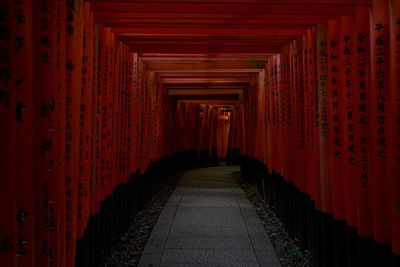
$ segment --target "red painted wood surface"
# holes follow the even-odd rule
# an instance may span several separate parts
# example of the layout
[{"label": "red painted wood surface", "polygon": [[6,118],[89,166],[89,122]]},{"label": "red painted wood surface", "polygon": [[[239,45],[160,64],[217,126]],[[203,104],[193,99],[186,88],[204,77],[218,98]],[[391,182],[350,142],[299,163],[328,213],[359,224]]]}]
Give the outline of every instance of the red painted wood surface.
[{"label": "red painted wood surface", "polygon": [[[0,181],[0,188],[1,192],[0,196],[1,210],[4,215],[4,219],[0,224],[1,230],[0,239],[3,245],[1,250],[0,261],[7,265],[15,266],[17,259],[15,251],[16,245],[16,238],[15,233],[17,225],[14,215],[16,209],[14,195],[15,197],[16,161],[16,153],[15,149],[16,143],[16,126],[17,122],[15,119],[14,108],[16,105],[16,89],[14,85],[15,78],[12,72],[12,66],[16,64],[10,56],[14,54],[12,41],[15,37],[13,26],[13,20],[0,21],[0,26],[7,30],[9,34],[0,40],[0,48],[7,53],[6,56],[2,56],[0,64],[2,75],[0,81],[0,88],[1,96],[0,101],[1,121],[2,125],[6,125],[0,133],[1,150],[2,152],[0,166],[3,171],[2,178]],[[13,3],[5,3],[4,7],[7,16],[12,16]]]},{"label": "red painted wood surface", "polygon": [[330,120],[328,108],[328,55],[328,25],[317,25],[316,40],[317,75],[318,91],[316,92],[318,96],[318,119],[319,131],[318,135],[319,139],[320,165],[320,181],[316,180],[317,183],[320,183],[321,197],[321,208],[323,212],[329,213],[333,213],[332,200],[332,176],[329,167],[330,149],[329,145],[331,136],[330,137],[329,126]]},{"label": "red painted wood surface", "polygon": [[391,69],[390,76],[391,82],[390,89],[391,87],[390,96],[390,109],[392,129],[391,136],[393,143],[391,147],[391,165],[389,171],[391,177],[388,182],[392,182],[392,197],[393,201],[392,212],[392,223],[393,227],[392,232],[392,236],[393,252],[400,255],[400,177],[399,179],[400,171],[400,138],[399,105],[400,73],[400,1],[396,0],[391,2],[391,12],[392,16],[391,25],[392,29],[391,42],[391,58],[395,58],[391,62]]},{"label": "red painted wood surface", "polygon": [[332,205],[334,217],[339,220],[345,220],[345,211],[343,183],[342,166],[344,146],[341,133],[344,129],[342,128],[340,123],[343,118],[340,114],[343,105],[341,99],[343,92],[341,85],[341,80],[339,79],[340,61],[340,49],[339,28],[340,24],[339,20],[330,20],[328,23],[328,38],[327,40],[328,50],[328,109],[329,145],[328,172],[332,186]]},{"label": "red painted wood surface", "polygon": [[398,97],[399,1],[328,0],[244,1],[236,0],[204,1],[162,0],[140,1],[105,1],[58,0],[31,5],[30,1],[16,1],[2,4],[1,11],[7,19],[2,20],[0,75],[1,141],[1,211],[5,218],[0,223],[0,264],[7,266],[74,266],[76,241],[84,235],[90,216],[100,212],[100,203],[135,172],[144,173],[151,162],[185,149],[197,151],[198,158],[205,151],[220,158],[232,156],[234,150],[265,163],[270,173],[279,173],[315,201],[316,208],[358,229],[359,235],[372,238],[381,243],[392,244],[393,252],[400,255],[400,210]]},{"label": "red painted wood surface", "polygon": [[388,169],[389,148],[391,143],[389,139],[390,128],[389,117],[389,106],[388,102],[390,89],[389,85],[390,79],[390,42],[389,19],[390,1],[373,1],[372,16],[372,24],[373,24],[371,37],[373,41],[373,45],[371,93],[371,117],[370,121],[371,141],[371,171],[373,208],[374,228],[374,237],[376,241],[383,243],[391,243],[391,207],[392,203],[391,199]]},{"label": "red painted wood surface", "polygon": [[369,124],[371,109],[371,92],[373,89],[371,86],[371,66],[372,60],[370,56],[371,50],[371,43],[368,41],[371,37],[370,22],[371,24],[371,10],[366,7],[359,7],[354,18],[355,26],[354,50],[355,54],[355,74],[355,94],[358,111],[356,114],[356,118],[358,133],[356,141],[356,146],[358,147],[359,159],[359,163],[357,166],[357,174],[356,178],[358,191],[358,206],[357,210],[358,216],[358,233],[362,236],[373,237],[373,221],[370,219],[373,215],[371,208],[372,202],[372,186],[370,170],[371,150],[370,143],[371,141],[368,123]]},{"label": "red painted wood surface", "polygon": [[[14,60],[12,66],[12,78],[11,83],[15,83],[15,94],[16,108],[12,118],[16,120],[15,140],[19,140],[15,144],[15,154],[21,162],[24,162],[24,168],[11,165],[7,167],[15,167],[15,205],[11,219],[16,217],[15,248],[15,252],[18,266],[32,266],[34,262],[34,204],[32,200],[34,192],[33,159],[33,139],[34,127],[33,120],[34,116],[33,85],[33,38],[31,28],[33,23],[32,4],[29,2],[21,2],[17,5],[14,3],[12,10],[12,15],[16,23],[19,11],[21,10],[25,15],[25,23],[17,23],[14,26],[15,35],[20,38],[17,47],[13,56]],[[4,196],[11,192],[3,192]],[[24,62],[23,66],[18,62]],[[5,205],[10,205],[6,201]],[[56,230],[53,235],[57,234]],[[5,189],[8,187],[1,187]]]}]

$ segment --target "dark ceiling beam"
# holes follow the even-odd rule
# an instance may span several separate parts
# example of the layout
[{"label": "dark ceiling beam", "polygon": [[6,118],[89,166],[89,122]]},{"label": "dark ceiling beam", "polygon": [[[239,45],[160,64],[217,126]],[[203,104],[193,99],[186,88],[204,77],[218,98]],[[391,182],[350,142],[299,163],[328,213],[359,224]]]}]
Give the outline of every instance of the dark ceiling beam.
[{"label": "dark ceiling beam", "polygon": [[268,20],[288,21],[295,20],[324,20],[340,16],[340,14],[335,15],[329,14],[278,14],[265,14],[261,13],[253,14],[232,14],[226,13],[222,14],[216,13],[178,13],[170,12],[172,13],[157,12],[145,13],[130,11],[100,11],[96,10],[94,14],[94,18],[95,22],[102,22],[104,19],[108,19],[112,18],[117,19],[145,19],[149,20],[158,19],[173,19],[177,20],[188,19],[199,19],[203,20],[214,19],[222,19],[226,21],[227,19],[233,23],[242,21],[263,19]]},{"label": "dark ceiling beam", "polygon": [[132,52],[143,53],[152,53],[156,52],[163,53],[179,53],[179,52],[188,54],[192,53],[196,54],[201,53],[254,53],[279,53],[282,51],[282,47],[277,45],[273,46],[249,46],[241,47],[233,45],[234,46],[214,45],[194,45],[190,46],[178,45],[161,45],[159,46],[155,45],[151,46],[147,45],[130,45],[130,49]]},{"label": "dark ceiling beam", "polygon": [[226,100],[220,99],[222,100],[212,99],[184,99],[180,100],[177,100],[178,104],[179,102],[188,103],[193,103],[205,105],[227,106],[238,106],[240,102],[239,101],[239,100],[234,101],[230,100]]},{"label": "dark ceiling beam", "polygon": [[239,95],[242,93],[242,89],[220,89],[216,90],[208,89],[199,89],[193,90],[187,89],[189,90],[183,89],[169,89],[167,94],[172,96],[181,95],[187,96],[190,95]]},{"label": "dark ceiling beam", "polygon": [[195,72],[179,73],[177,72],[160,74],[159,73],[158,78],[189,78],[187,77],[194,78],[207,78],[211,77],[216,78],[224,78],[241,77],[245,77],[249,78],[254,77],[258,74],[256,73],[245,73],[237,72],[231,71],[233,72],[225,73],[209,73],[205,72],[201,73]]},{"label": "dark ceiling beam", "polygon": [[259,19],[255,18],[247,18],[238,20],[215,18],[142,18],[118,17],[107,15],[109,16],[101,17],[97,16],[95,21],[104,23],[104,25],[108,27],[119,26],[132,27],[131,24],[138,25],[142,24],[151,25],[158,25],[160,24],[173,27],[177,24],[180,25],[192,25],[200,27],[208,26],[229,25],[235,26],[237,25],[246,26],[270,26],[275,25],[279,26],[302,25],[311,25],[319,23],[327,23],[327,18],[314,19],[310,18],[295,19],[295,18],[268,19],[264,18]]},{"label": "dark ceiling beam", "polygon": [[[202,45],[232,45],[247,46],[254,45],[254,41],[217,41],[213,40],[205,41],[175,41],[161,40],[159,41],[124,41],[129,45],[158,45],[156,44],[163,45]],[[260,46],[263,45],[267,46],[287,44],[288,40],[269,40],[267,41],[261,41],[256,44]]]},{"label": "dark ceiling beam", "polygon": [[[208,54],[200,53],[202,54],[188,54],[180,53],[182,54],[174,53],[167,54],[159,53],[142,53],[140,55],[143,61],[143,62],[150,63],[178,62],[183,63],[189,61],[198,63],[199,62],[214,62],[214,64],[218,62],[225,61],[229,60],[229,62],[241,62],[241,64],[246,63],[246,65],[242,68],[245,68],[250,63],[264,62],[271,57],[271,53],[241,53],[231,54],[227,53],[215,54],[214,53]],[[217,70],[222,68],[218,68],[214,68]],[[251,68],[254,66],[247,68]]]},{"label": "dark ceiling beam", "polygon": [[260,42],[264,42],[278,40],[289,40],[293,39],[293,34],[289,35],[285,35],[281,34],[275,35],[257,36],[253,35],[201,35],[187,34],[183,36],[181,35],[166,35],[160,36],[155,34],[151,35],[147,34],[147,35],[122,36],[119,37],[119,40],[130,42],[143,41],[155,42],[164,41],[186,42],[193,41],[199,42],[218,41],[224,42],[225,41],[237,41]]},{"label": "dark ceiling beam", "polygon": [[210,54],[208,59],[198,59],[194,57],[182,58],[172,60],[168,57],[164,60],[156,58],[144,58],[145,68],[152,71],[157,72],[163,71],[184,69],[191,69],[194,71],[207,69],[212,70],[222,70],[229,69],[239,71],[247,69],[261,69],[265,68],[265,60],[235,60],[224,58],[218,61],[220,54]]},{"label": "dark ceiling beam", "polygon": [[265,36],[277,36],[281,35],[286,36],[296,36],[301,35],[306,33],[305,29],[280,28],[276,27],[266,28],[231,28],[227,27],[213,28],[184,28],[180,27],[176,28],[169,28],[147,27],[114,27],[110,30],[118,35],[123,36],[148,35],[157,35],[165,37],[172,36],[180,36],[191,35],[189,36],[198,35],[204,35],[208,36],[217,35],[221,36],[242,35]]},{"label": "dark ceiling beam", "polygon": [[276,1],[273,3],[260,2],[248,3],[217,3],[197,2],[193,3],[189,2],[149,2],[112,1],[108,2],[92,2],[92,10],[96,12],[125,12],[148,13],[196,13],[241,14],[278,14],[329,15],[350,15],[354,14],[354,5],[343,2],[323,4],[319,3],[304,3],[303,1],[299,3],[284,3]]},{"label": "dark ceiling beam", "polygon": [[[299,23],[271,23],[267,24],[245,23],[234,23],[227,21],[224,23],[202,23],[204,24],[196,23],[156,23],[152,22],[144,23],[120,22],[103,22],[105,27],[118,28],[138,29],[145,28],[168,28],[175,29],[177,28],[202,29],[259,29],[306,29],[313,25],[317,23],[305,23],[307,24]],[[328,21],[323,21],[326,23]]]},{"label": "dark ceiling beam", "polygon": [[159,71],[155,71],[157,72],[159,76],[172,76],[177,75],[184,76],[188,75],[192,76],[201,75],[213,76],[230,75],[234,74],[245,75],[251,75],[257,73],[258,73],[263,70],[261,69],[232,69],[226,68],[228,69],[174,69],[165,70]]},{"label": "dark ceiling beam", "polygon": [[218,84],[225,83],[229,83],[242,82],[240,83],[247,82],[251,82],[252,80],[251,78],[247,77],[238,77],[234,76],[236,77],[208,77],[202,78],[198,77],[172,78],[160,78],[160,82],[165,83],[181,84],[184,83],[213,83]]},{"label": "dark ceiling beam", "polygon": [[[283,5],[296,4],[308,5],[312,4],[327,5],[371,5],[371,0],[201,0],[202,3],[209,3],[232,4],[242,3],[251,4],[257,4],[261,3],[268,4],[279,4]],[[136,3],[150,3],[154,4],[159,3],[198,3],[200,0],[119,0],[111,2],[118,2],[129,3],[127,2]],[[110,0],[91,0],[91,2],[110,2]]]},{"label": "dark ceiling beam", "polygon": [[176,90],[185,89],[222,89],[220,90],[227,89],[242,89],[245,87],[242,85],[228,85],[230,86],[224,85],[219,85],[205,84],[203,85],[195,85],[187,86],[181,85],[167,86],[168,89],[178,89]]},{"label": "dark ceiling beam", "polygon": [[[202,87],[199,89],[209,88],[213,89],[214,88],[210,86],[213,85],[219,85],[224,86],[229,89],[239,89],[246,88],[254,82],[255,81],[234,81],[216,82],[204,80],[202,81],[190,81],[174,83],[164,83],[163,86],[168,89],[171,88],[171,89],[176,88],[180,89],[197,88],[194,86],[198,86]],[[231,86],[240,86],[240,88],[234,87]],[[183,86],[181,87],[176,87],[178,86]],[[222,88],[218,88],[216,89],[220,89]]]}]

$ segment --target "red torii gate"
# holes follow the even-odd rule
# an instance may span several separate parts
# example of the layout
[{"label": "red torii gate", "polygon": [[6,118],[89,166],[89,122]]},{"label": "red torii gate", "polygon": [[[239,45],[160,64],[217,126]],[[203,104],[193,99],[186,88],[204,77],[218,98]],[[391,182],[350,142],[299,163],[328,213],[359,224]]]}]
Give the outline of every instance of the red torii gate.
[{"label": "red torii gate", "polygon": [[[2,123],[0,168],[2,172],[0,206],[5,219],[0,224],[1,249],[0,262],[7,266],[72,266],[75,261],[76,241],[83,237],[90,218],[99,213],[101,205],[118,185],[127,183],[131,173],[143,173],[151,162],[185,148],[179,141],[189,132],[196,133],[201,105],[229,106],[238,107],[233,113],[236,143],[242,154],[263,162],[271,173],[278,173],[312,199],[319,210],[357,230],[359,235],[390,247],[397,258],[400,253],[399,111],[398,106],[400,6],[399,1],[329,0],[242,1],[236,0],[202,1],[104,1],[59,0],[34,4],[30,1],[5,3],[3,8],[7,15],[0,23],[5,30],[0,42],[2,52],[0,102]],[[238,99],[222,94],[223,90],[236,90],[241,89]],[[167,91],[180,90],[182,94],[174,100]],[[210,116],[204,131],[210,131],[214,114]],[[197,138],[192,137],[186,147],[196,147]]]}]

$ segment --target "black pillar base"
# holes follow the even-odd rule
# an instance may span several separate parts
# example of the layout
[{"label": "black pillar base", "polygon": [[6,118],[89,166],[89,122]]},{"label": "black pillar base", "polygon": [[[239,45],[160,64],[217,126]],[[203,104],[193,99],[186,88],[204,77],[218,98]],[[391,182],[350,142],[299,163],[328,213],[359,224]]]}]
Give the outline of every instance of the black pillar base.
[{"label": "black pillar base", "polygon": [[375,241],[374,244],[374,265],[375,267],[382,266],[391,266],[392,262],[392,256],[391,245],[387,244],[383,244]]},{"label": "black pillar base", "polygon": [[373,238],[370,238],[359,236],[358,241],[358,260],[359,258],[358,266],[360,267],[369,266],[373,266],[374,264],[374,242]]},{"label": "black pillar base", "polygon": [[346,221],[342,220],[334,220],[334,235],[335,239],[334,244],[334,248],[335,266],[338,267],[346,266],[347,264],[347,246],[347,228]]},{"label": "black pillar base", "polygon": [[75,266],[79,267],[96,266],[100,266],[108,255],[113,246],[114,240],[119,240],[121,236],[128,230],[130,219],[141,210],[142,210],[147,203],[160,189],[165,181],[167,176],[174,172],[193,167],[197,164],[197,151],[183,151],[171,156],[167,156],[151,163],[143,175],[138,172],[131,175],[127,182],[120,184],[114,188],[113,193],[100,203],[100,211],[90,216],[85,232],[83,237],[77,240]]},{"label": "black pillar base", "polygon": [[[242,177],[248,182],[255,185],[260,189],[260,194],[265,191],[267,202],[271,208],[280,219],[290,235],[292,239],[299,239],[299,244],[300,248],[310,250],[312,255],[312,266],[361,266],[370,266],[381,267],[385,266],[400,267],[400,256],[391,252],[391,245],[378,243],[372,238],[368,238],[359,236],[356,227],[348,226],[344,220],[335,220],[331,214],[326,214],[315,208],[315,204],[307,194],[303,193],[295,186],[291,183],[287,182],[280,174],[275,172],[256,159],[245,156],[241,156],[240,161]],[[264,179],[264,187],[260,185]]]}]

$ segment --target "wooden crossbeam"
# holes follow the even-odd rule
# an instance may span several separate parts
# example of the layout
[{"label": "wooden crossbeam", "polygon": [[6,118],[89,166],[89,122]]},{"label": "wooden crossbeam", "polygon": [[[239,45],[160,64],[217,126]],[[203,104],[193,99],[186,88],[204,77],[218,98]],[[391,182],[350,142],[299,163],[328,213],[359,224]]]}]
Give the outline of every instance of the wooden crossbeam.
[{"label": "wooden crossbeam", "polygon": [[273,3],[261,2],[245,3],[241,2],[235,3],[227,3],[203,2],[199,1],[194,3],[192,2],[143,2],[120,1],[98,2],[97,1],[92,3],[92,10],[96,12],[118,12],[155,13],[205,13],[238,14],[303,14],[312,15],[310,14],[346,15],[350,15],[354,14],[354,5],[343,2],[321,4],[320,3],[307,3],[303,2],[291,3],[283,3],[276,1]]},{"label": "wooden crossbeam", "polygon": [[169,90],[168,91],[168,95],[235,95],[235,94],[239,95],[242,91],[241,89],[220,89],[216,90],[202,89],[191,90],[179,89],[171,89]]}]

